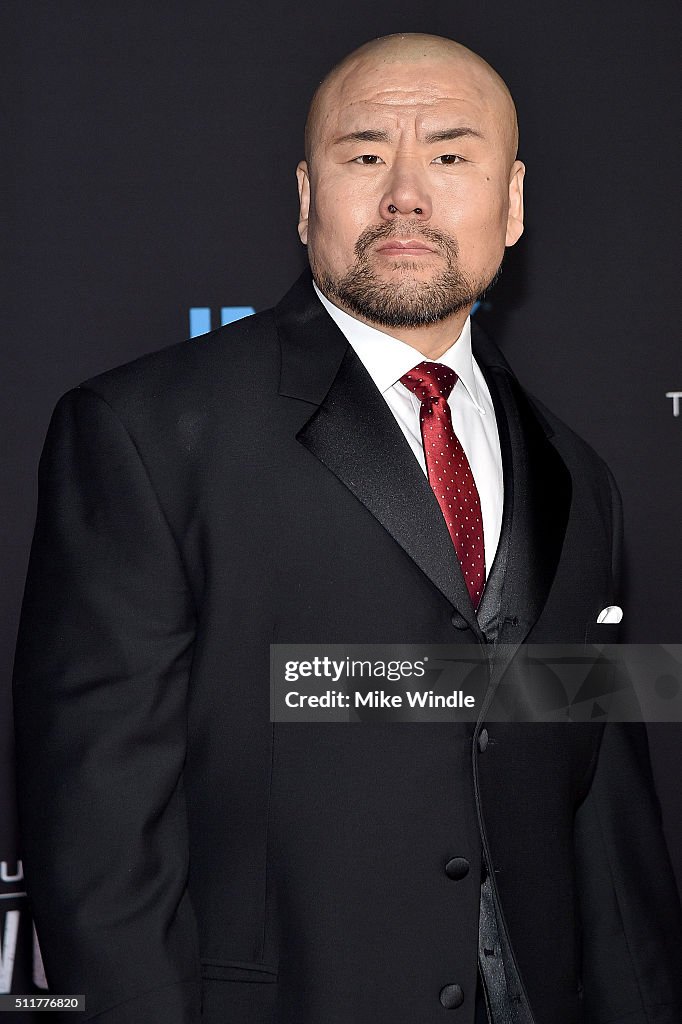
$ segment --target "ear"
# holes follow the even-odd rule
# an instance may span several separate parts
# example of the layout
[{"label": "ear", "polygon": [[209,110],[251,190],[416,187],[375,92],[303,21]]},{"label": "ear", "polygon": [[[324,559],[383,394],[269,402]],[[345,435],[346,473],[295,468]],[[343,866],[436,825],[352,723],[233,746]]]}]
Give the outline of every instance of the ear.
[{"label": "ear", "polygon": [[517,160],[512,166],[509,184],[509,205],[505,246],[512,246],[517,242],[524,230],[524,218],[523,185],[525,170],[524,164]]},{"label": "ear", "polygon": [[310,183],[309,172],[307,163],[304,159],[298,165],[296,169],[296,174],[298,186],[299,200],[299,213],[298,232],[302,243],[307,245],[308,229],[308,223],[310,203]]}]

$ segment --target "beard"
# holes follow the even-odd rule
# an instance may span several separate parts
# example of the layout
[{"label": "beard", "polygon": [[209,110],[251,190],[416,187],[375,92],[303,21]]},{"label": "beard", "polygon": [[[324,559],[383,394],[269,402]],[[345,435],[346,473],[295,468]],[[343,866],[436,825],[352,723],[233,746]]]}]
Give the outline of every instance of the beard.
[{"label": "beard", "polygon": [[[400,234],[391,223],[365,229],[355,244],[355,264],[341,277],[335,278],[318,266],[311,252],[311,270],[320,291],[339,305],[371,323],[388,328],[415,328],[444,321],[454,314],[471,307],[495,283],[501,271],[501,264],[494,273],[474,280],[458,265],[459,248],[455,240],[428,226],[405,226]],[[444,257],[445,265],[430,281],[410,276],[409,271],[419,269],[421,263],[402,260],[394,265],[397,272],[389,278],[381,279],[371,266],[370,247],[377,242],[400,237],[420,239],[430,244]]]}]

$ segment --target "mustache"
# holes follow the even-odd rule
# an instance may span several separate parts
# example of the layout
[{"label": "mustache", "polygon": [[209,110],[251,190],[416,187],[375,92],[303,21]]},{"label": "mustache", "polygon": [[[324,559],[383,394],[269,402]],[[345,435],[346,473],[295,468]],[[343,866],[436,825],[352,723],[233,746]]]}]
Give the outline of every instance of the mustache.
[{"label": "mustache", "polygon": [[375,243],[391,239],[420,239],[444,251],[450,261],[454,261],[459,253],[459,247],[455,239],[429,226],[406,223],[397,228],[394,223],[388,223],[366,228],[360,235],[355,244],[354,249],[356,256],[359,260],[365,260],[368,249]]}]

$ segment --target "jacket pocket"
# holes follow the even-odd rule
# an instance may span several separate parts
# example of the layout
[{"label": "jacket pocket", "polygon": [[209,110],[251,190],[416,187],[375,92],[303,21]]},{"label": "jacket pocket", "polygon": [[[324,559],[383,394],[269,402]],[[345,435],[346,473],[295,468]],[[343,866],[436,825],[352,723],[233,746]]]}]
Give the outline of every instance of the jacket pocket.
[{"label": "jacket pocket", "polygon": [[201,1021],[205,1024],[224,1024],[229,1021],[241,1024],[272,1024],[275,1020],[276,1005],[278,989],[276,972],[268,965],[260,963],[218,962],[202,961],[201,968],[202,977],[201,988]]},{"label": "jacket pocket", "polygon": [[273,983],[277,981],[277,969],[267,964],[230,961],[201,960],[201,972],[202,978],[217,980]]},{"label": "jacket pocket", "polygon": [[585,631],[585,645],[600,644],[613,644],[618,643],[621,626],[621,623],[599,623],[591,621],[587,623]]}]

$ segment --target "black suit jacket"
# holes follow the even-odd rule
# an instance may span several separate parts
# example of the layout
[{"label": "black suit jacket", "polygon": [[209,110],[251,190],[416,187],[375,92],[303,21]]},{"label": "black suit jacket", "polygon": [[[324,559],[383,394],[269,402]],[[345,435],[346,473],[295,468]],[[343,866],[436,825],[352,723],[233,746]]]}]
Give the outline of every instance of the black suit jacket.
[{"label": "black suit jacket", "polygon": [[[65,395],[56,406],[41,461],[39,506],[14,669],[20,814],[26,874],[49,982],[54,991],[85,992],[88,1018],[105,1024],[149,1024],[422,1024],[473,1019],[482,859],[490,862],[505,929],[537,1024],[673,1024],[681,1019],[679,905],[661,832],[643,731],[634,726],[498,725],[472,725],[392,723],[273,725],[268,718],[270,643],[455,643],[615,640],[614,627],[595,625],[599,609],[618,602],[615,577],[621,529],[619,497],[606,467],[585,443],[525,395],[499,351],[477,330],[473,349],[494,397],[502,442],[505,483],[503,543],[480,624],[472,610],[435,497],[392,416],[354,352],[320,305],[305,274],[277,308],[98,376]],[[460,985],[465,999],[457,1010],[445,1011],[438,994],[448,983]],[[465,877],[449,878],[443,865],[455,855],[469,862]]]}]

